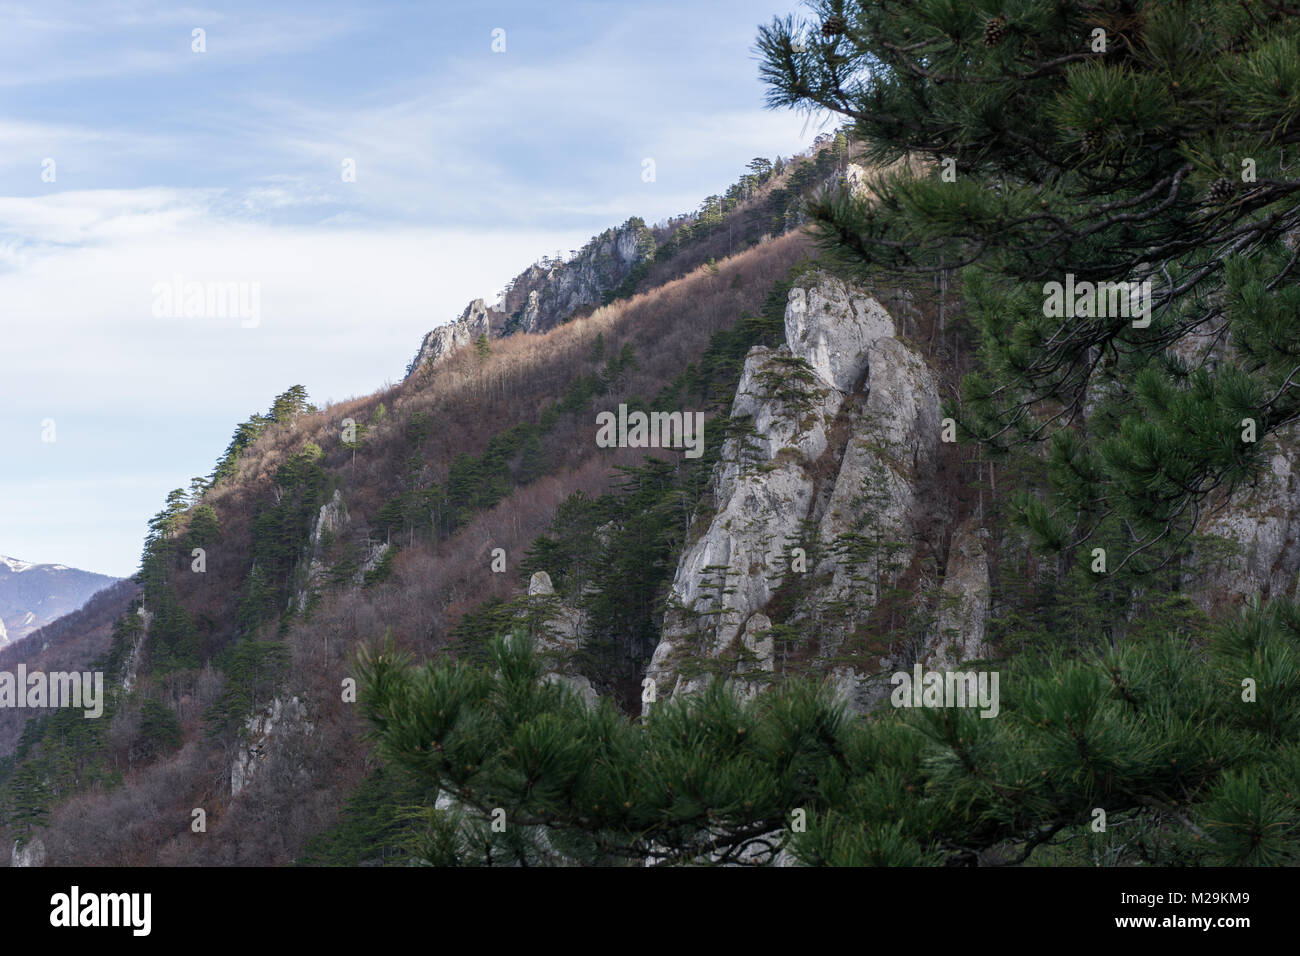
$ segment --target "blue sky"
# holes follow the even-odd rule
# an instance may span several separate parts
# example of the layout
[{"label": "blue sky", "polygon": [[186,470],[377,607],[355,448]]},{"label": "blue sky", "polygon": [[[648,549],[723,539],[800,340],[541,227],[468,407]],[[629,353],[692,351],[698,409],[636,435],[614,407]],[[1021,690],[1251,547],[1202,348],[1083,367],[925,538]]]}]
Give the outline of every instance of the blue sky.
[{"label": "blue sky", "polygon": [[[651,222],[690,209],[737,178],[749,158],[798,152],[823,128],[815,118],[765,110],[752,49],[757,26],[795,5],[736,0],[629,2],[229,3],[213,6],[135,2],[39,3],[0,3],[0,509],[0,554],[121,575],[134,573],[146,524],[169,490],[210,471],[236,425],[292,384],[303,383],[317,404],[368,393],[400,377],[425,332],[454,318],[472,297],[492,298],[505,281],[541,256],[577,248],[596,232],[638,214]],[[157,284],[186,281],[257,283],[259,319],[155,315]],[[645,158],[655,160],[655,182],[642,181]],[[493,52],[493,30],[504,30],[504,52]],[[343,161],[355,161],[355,182],[344,182]],[[194,52],[194,29],[202,29],[205,52]]]}]

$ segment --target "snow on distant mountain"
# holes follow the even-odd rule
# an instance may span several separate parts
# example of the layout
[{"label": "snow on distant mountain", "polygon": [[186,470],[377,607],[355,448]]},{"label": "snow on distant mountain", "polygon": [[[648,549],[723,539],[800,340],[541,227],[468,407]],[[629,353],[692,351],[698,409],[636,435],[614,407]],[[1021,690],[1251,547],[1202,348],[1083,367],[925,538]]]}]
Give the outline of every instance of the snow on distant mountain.
[{"label": "snow on distant mountain", "polygon": [[78,609],[94,594],[118,580],[113,577],[80,570],[59,564],[36,564],[0,555],[0,646],[20,640],[40,628],[62,616]]}]

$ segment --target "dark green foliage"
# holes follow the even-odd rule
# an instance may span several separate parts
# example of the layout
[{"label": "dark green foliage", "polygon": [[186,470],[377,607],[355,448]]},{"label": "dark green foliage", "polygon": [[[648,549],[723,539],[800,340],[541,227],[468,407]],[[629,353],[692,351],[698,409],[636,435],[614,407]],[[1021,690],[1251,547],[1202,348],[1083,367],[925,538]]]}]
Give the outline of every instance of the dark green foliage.
[{"label": "dark green foliage", "polygon": [[132,747],[132,760],[139,762],[147,762],[174,751],[182,744],[182,734],[180,724],[175,712],[168,706],[152,698],[146,698],[141,707],[141,718],[139,731]]},{"label": "dark green foliage", "polygon": [[186,536],[185,543],[185,549],[204,548],[220,542],[222,536],[218,517],[212,506],[202,505],[194,509]]},{"label": "dark green foliage", "polygon": [[[706,422],[702,457],[668,462],[647,458],[642,466],[623,470],[624,480],[615,491],[596,499],[574,494],[559,510],[547,534],[535,540],[525,557],[520,573],[548,572],[559,595],[577,600],[587,614],[588,641],[581,654],[583,671],[601,686],[613,689],[631,705],[636,678],[658,640],[665,594],[691,526],[700,515],[730,422],[717,414]],[[790,285],[809,263],[799,263],[787,278],[774,284],[758,317],[742,316],[732,328],[715,333],[701,357],[648,405],[634,395],[624,399],[629,410],[674,410],[700,404],[720,410],[730,406],[746,355],[752,346],[774,344],[782,339],[784,309]],[[617,372],[630,361],[625,349],[618,362],[607,365],[606,376]],[[500,633],[476,630],[476,646],[482,647],[486,638]]]},{"label": "dark green foliage", "polygon": [[[779,20],[759,33],[759,50],[772,104],[831,110],[851,118],[868,162],[880,169],[904,157],[919,161],[874,177],[875,201],[830,189],[807,207],[815,231],[831,256],[862,273],[921,273],[964,267],[966,303],[981,342],[981,369],[965,380],[960,407],[950,409],[968,435],[999,456],[1050,439],[1050,498],[1023,502],[1021,520],[1045,545],[1069,548],[1101,533],[1115,538],[1110,568],[1154,571],[1164,550],[1190,535],[1214,494],[1249,484],[1269,459],[1269,437],[1300,417],[1300,385],[1296,381],[1300,294],[1293,251],[1300,220],[1300,186],[1287,158],[1300,140],[1300,20],[1280,6],[1205,0],[1104,5],[1082,2],[1002,4],[992,35],[990,9],[945,1],[827,3],[813,4],[823,16],[844,16],[844,30],[819,38],[810,26]],[[1151,282],[1150,324],[1095,309],[1054,310],[1046,283],[1067,281]],[[1231,337],[1233,351],[1204,363],[1173,352],[1200,336]],[[1104,395],[1108,408],[1078,428],[1086,398]]]},{"label": "dark green foliage", "polygon": [[309,407],[306,389],[300,385],[295,385],[275,399],[269,413],[269,417],[272,422],[279,424],[289,423],[294,417],[307,411]]},{"label": "dark green foliage", "polygon": [[417,821],[413,817],[414,810],[433,803],[437,794],[413,776],[387,770],[380,766],[364,780],[343,808],[341,821],[331,829],[317,835],[308,843],[298,864],[342,866],[404,864],[413,856],[412,847],[419,834]]},{"label": "dark green foliage", "polygon": [[389,547],[371,569],[366,572],[363,584],[367,587],[382,583],[390,578],[392,573],[392,567],[397,551],[395,547]]},{"label": "dark green foliage", "polygon": [[252,445],[262,433],[268,423],[268,418],[259,414],[254,414],[249,420],[237,426],[234,436],[216,466],[210,480],[210,485],[215,485],[224,480],[233,477],[237,469],[239,457],[243,450]]},{"label": "dark green foliage", "polygon": [[204,716],[208,726],[208,733],[214,735],[230,731],[246,720],[256,705],[273,697],[278,689],[289,660],[289,651],[286,645],[275,641],[256,641],[245,638],[237,641],[224,650],[215,662],[225,677],[226,683],[222,694]]},{"label": "dark green foliage", "polygon": [[240,455],[260,437],[268,425],[288,423],[294,417],[311,409],[305,388],[297,384],[275,398],[267,415],[255,414],[246,422],[238,426],[231,442],[217,464],[209,483],[209,487],[233,476],[236,472]]},{"label": "dark green foliage", "polygon": [[143,621],[138,612],[141,605],[138,600],[132,602],[127,611],[113,623],[111,642],[107,653],[93,662],[91,666],[104,672],[106,684],[121,684],[130,654],[138,642],[144,627]]},{"label": "dark green foliage", "polygon": [[770,357],[763,371],[756,378],[768,394],[790,411],[797,414],[810,412],[817,406],[818,395],[815,389],[816,376],[808,362],[803,357],[775,354]]},{"label": "dark green foliage", "polygon": [[[456,796],[464,811],[482,822],[503,807],[508,830],[542,826],[566,836],[571,861],[729,861],[746,849],[787,847],[802,863],[840,865],[991,864],[1021,862],[1072,836],[1076,854],[1114,849],[1108,836],[1086,831],[1095,807],[1105,809],[1110,829],[1139,826],[1159,839],[1129,843],[1119,861],[1151,865],[1269,865],[1300,862],[1300,607],[1279,601],[1216,630],[1205,660],[1176,638],[1136,643],[1090,658],[1024,656],[1001,670],[999,716],[985,720],[976,709],[888,709],[873,718],[851,718],[814,685],[794,681],[744,704],[716,684],[699,697],[660,703],[644,723],[618,715],[607,700],[593,710],[564,688],[540,682],[541,665],[523,636],[496,643],[489,667],[443,661],[415,668],[388,649],[362,655],[360,703],[385,760]],[[1255,681],[1256,702],[1242,700],[1245,679]],[[806,833],[792,825],[799,809],[806,815]]]},{"label": "dark green foliage", "polygon": [[313,523],[325,498],[326,474],[320,464],[321,448],[309,442],[303,449],[280,466],[275,475],[276,500],[261,507],[253,521],[251,554],[253,562],[245,587],[239,614],[239,625],[245,632],[283,610],[296,581],[299,564],[307,544]]},{"label": "dark green foliage", "polygon": [[14,835],[25,840],[33,827],[47,824],[49,810],[57,803],[81,789],[97,785],[110,788],[120,783],[120,775],[110,766],[107,756],[107,731],[116,708],[116,697],[107,683],[104,689],[103,712],[99,718],[87,719],[83,708],[63,707],[32,718],[27,723],[12,759],[0,767],[0,823],[8,827]]},{"label": "dark green foliage", "polygon": [[507,602],[492,598],[474,610],[463,615],[452,633],[452,637],[458,658],[486,663],[490,658],[490,647],[492,642],[499,635],[517,624],[519,609],[517,602]]},{"label": "dark green foliage", "polygon": [[199,667],[199,640],[197,628],[189,613],[169,589],[159,593],[153,606],[151,623],[148,630],[147,655],[152,673],[161,674],[180,669]]},{"label": "dark green foliage", "polygon": [[[553,465],[542,442],[563,415],[587,416],[596,397],[613,391],[638,364],[631,344],[625,344],[616,356],[609,359],[597,370],[574,378],[564,399],[544,410],[537,425],[524,421],[492,437],[481,455],[459,454],[450,465],[445,486],[412,487],[393,496],[376,512],[376,524],[382,533],[400,545],[402,536],[420,534],[444,539],[473,518],[477,513],[492,507],[521,485],[527,485],[548,472]],[[407,425],[407,439],[418,448],[427,437],[429,424],[422,416]],[[605,354],[604,340],[600,337],[591,359],[597,363]]]},{"label": "dark green foliage", "polygon": [[691,504],[680,491],[681,473],[695,466],[693,462],[684,467],[648,458],[641,467],[621,469],[625,481],[618,490],[595,503],[606,507],[601,516],[613,524],[595,542],[590,580],[596,590],[580,600],[589,617],[590,650],[607,659],[607,666],[617,666],[609,658],[627,656],[639,661],[649,656],[657,640],[657,622],[661,591],[675,569],[675,556],[685,536]]},{"label": "dark green foliage", "polygon": [[[624,479],[615,491],[594,499],[575,493],[559,509],[548,534],[537,539],[527,552],[520,571],[525,577],[535,571],[547,571],[560,595],[575,599],[587,615],[587,641],[580,654],[582,670],[604,687],[634,679],[657,642],[663,609],[662,600],[723,441],[721,424],[708,422],[702,457],[674,462],[647,458],[640,467],[620,468]],[[506,620],[498,620],[493,637],[501,633]],[[479,647],[489,633],[478,632]]]},{"label": "dark green foliage", "polygon": [[548,573],[557,592],[566,597],[581,593],[597,560],[592,544],[597,527],[601,524],[606,509],[581,492],[575,492],[559,506],[547,534],[536,539],[526,553],[520,572],[526,577],[535,571],[544,571]]}]

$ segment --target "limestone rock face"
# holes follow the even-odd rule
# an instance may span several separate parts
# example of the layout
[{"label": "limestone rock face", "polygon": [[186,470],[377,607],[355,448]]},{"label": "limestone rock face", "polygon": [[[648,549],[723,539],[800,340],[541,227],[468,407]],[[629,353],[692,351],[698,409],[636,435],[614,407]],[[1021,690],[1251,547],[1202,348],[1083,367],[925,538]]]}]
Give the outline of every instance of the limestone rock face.
[{"label": "limestone rock face", "polygon": [[586,630],[586,615],[572,604],[564,602],[555,591],[549,574],[543,570],[532,573],[528,588],[528,612],[539,620],[540,630],[536,637],[536,647],[558,668],[545,673],[542,679],[547,682],[565,684],[580,695],[590,708],[594,706],[599,694],[586,676],[572,672],[572,666],[569,662],[579,649]]},{"label": "limestone rock face", "polygon": [[481,298],[473,300],[455,322],[435,329],[426,335],[412,364],[412,372],[430,364],[437,364],[458,349],[471,345],[483,335],[493,336],[494,324],[498,329],[503,321],[500,313],[490,310]]},{"label": "limestone rock face", "polygon": [[529,597],[542,596],[548,596],[555,593],[551,579],[548,573],[544,571],[538,571],[531,576],[528,591]]},{"label": "limestone rock face", "polygon": [[985,545],[985,532],[972,520],[967,520],[956,530],[951,544],[943,583],[935,633],[930,642],[931,667],[937,670],[952,669],[962,662],[986,656],[985,636],[991,598],[990,570]]},{"label": "limestone rock face", "polygon": [[806,360],[821,379],[843,393],[852,391],[866,365],[866,351],[878,340],[896,335],[893,320],[879,303],[863,294],[855,293],[844,283],[825,277],[822,282],[807,289],[791,289],[785,314],[786,342],[792,353]]},{"label": "limestone rock face", "polygon": [[33,838],[20,846],[18,840],[14,841],[11,853],[10,867],[44,867],[46,860],[46,850],[43,842],[38,838]]},{"label": "limestone rock face", "polygon": [[[647,671],[661,697],[697,691],[707,679],[690,661],[735,654],[743,694],[760,686],[743,675],[776,667],[772,625],[765,611],[777,589],[790,574],[793,548],[813,546],[802,537],[814,528],[826,557],[815,570],[831,582],[823,597],[834,600],[852,593],[861,601],[862,585],[829,553],[839,537],[853,528],[864,486],[873,488],[881,502],[879,519],[893,535],[906,537],[916,510],[915,481],[933,465],[940,424],[937,384],[922,358],[896,337],[894,324],[887,312],[869,295],[823,273],[814,273],[805,284],[790,290],[785,317],[786,343],[778,348],[754,348],[746,358],[732,412],[733,422],[747,419],[753,431],[739,429],[726,441],[714,477],[715,514],[706,531],[683,551],[674,579],[662,637]],[[802,401],[791,398],[789,359],[802,358],[813,374]]]},{"label": "limestone rock face", "polygon": [[512,324],[512,331],[531,333],[544,332],[568,319],[577,309],[602,304],[606,293],[620,285],[637,264],[654,252],[653,236],[639,219],[631,219],[622,226],[608,230],[595,237],[567,261],[552,261],[548,267],[536,265],[525,271],[513,281],[503,301],[503,311],[512,316],[520,316]]},{"label": "limestone rock face", "polygon": [[538,639],[540,650],[563,653],[577,650],[585,627],[585,615],[575,607],[561,600],[555,591],[549,575],[546,571],[538,571],[531,576],[528,591],[529,610],[542,619],[543,632]]},{"label": "limestone rock face", "polygon": [[1278,449],[1256,487],[1241,490],[1226,508],[1210,515],[1200,528],[1204,533],[1222,536],[1236,545],[1240,552],[1224,561],[1202,580],[1188,582],[1202,605],[1208,607],[1213,603],[1236,604],[1257,596],[1263,599],[1282,596],[1293,597],[1297,594],[1297,571],[1300,567],[1300,469],[1295,450],[1300,433],[1292,426],[1276,439]]},{"label": "limestone rock face", "polygon": [[335,489],[330,501],[320,508],[316,522],[311,534],[311,544],[318,545],[326,532],[336,534],[342,531],[350,521],[350,516],[344,503],[339,489]]},{"label": "limestone rock face", "polygon": [[[799,541],[800,525],[812,504],[814,485],[810,466],[827,450],[827,428],[843,401],[838,391],[822,382],[815,386],[811,410],[790,409],[774,394],[773,383],[764,376],[782,373],[776,359],[790,356],[789,349],[755,349],[747,357],[732,414],[733,419],[748,415],[755,429],[752,438],[736,437],[725,441],[716,482],[719,507],[706,533],[685,550],[675,574],[670,602],[678,611],[673,621],[666,623],[663,640],[656,649],[647,673],[663,695],[676,689],[678,652],[697,642],[701,652],[713,657],[728,648],[740,633],[749,617],[768,603],[778,582],[776,567]],[[693,619],[698,614],[707,625],[700,631]],[[693,682],[682,690],[696,689]]]},{"label": "limestone rock face", "polygon": [[[941,423],[937,382],[921,356],[896,338],[879,338],[868,351],[869,380],[866,401],[852,414],[852,434],[842,454],[840,466],[818,527],[819,539],[828,554],[817,570],[831,578],[825,595],[832,600],[843,600],[858,591],[859,603],[868,608],[876,601],[874,581],[853,580],[853,569],[833,554],[837,542],[850,533],[863,512],[862,495],[871,495],[872,519],[878,534],[892,541],[909,541],[920,514],[915,481],[933,468]],[[910,552],[897,557],[908,559]]]},{"label": "limestone rock face", "polygon": [[245,724],[246,736],[245,743],[237,753],[231,769],[231,796],[238,796],[255,777],[269,757],[273,746],[290,733],[311,734],[314,725],[307,719],[306,706],[296,696],[284,701],[278,695],[260,712],[249,718]]},{"label": "limestone rock face", "polygon": [[129,692],[134,685],[137,675],[141,652],[145,643],[154,615],[142,605],[137,610],[137,615],[140,621],[140,627],[132,639],[123,667],[122,686],[123,690]]},{"label": "limestone rock face", "polygon": [[594,708],[598,699],[598,694],[587,677],[580,675],[568,675],[557,672],[549,672],[541,678],[546,682],[564,684],[577,693],[589,708]]},{"label": "limestone rock face", "polygon": [[855,163],[849,163],[845,169],[844,182],[854,196],[859,196],[870,193],[870,187],[868,181],[868,173],[864,167]]},{"label": "limestone rock face", "polygon": [[[313,594],[321,591],[328,584],[330,568],[325,559],[329,542],[354,529],[352,519],[340,491],[336,488],[330,500],[321,506],[312,526],[307,547],[308,567],[306,582],[293,598],[298,610],[305,609]],[[353,584],[362,584],[366,575],[375,568],[390,548],[389,542],[371,542],[361,527],[352,544],[359,565],[352,577]]]},{"label": "limestone rock face", "polygon": [[602,304],[607,293],[619,286],[638,264],[654,253],[653,235],[640,219],[632,218],[622,226],[597,235],[568,260],[547,259],[526,269],[509,283],[497,307],[488,307],[482,298],[472,301],[456,321],[432,330],[425,337],[407,376],[431,364],[435,365],[454,352],[474,343],[482,334],[493,338],[518,332],[540,334],[571,318],[578,309]]}]

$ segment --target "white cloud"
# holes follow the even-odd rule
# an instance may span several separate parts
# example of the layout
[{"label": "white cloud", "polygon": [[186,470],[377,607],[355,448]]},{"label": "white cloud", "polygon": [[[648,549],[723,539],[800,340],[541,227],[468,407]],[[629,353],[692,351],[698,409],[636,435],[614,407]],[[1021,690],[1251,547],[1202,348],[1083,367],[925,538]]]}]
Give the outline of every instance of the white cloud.
[{"label": "white cloud", "polygon": [[[5,302],[7,384],[18,393],[42,401],[133,404],[181,383],[207,393],[212,386],[240,394],[235,407],[243,408],[247,395],[257,395],[257,403],[301,378],[336,395],[368,393],[386,378],[399,376],[425,331],[455,318],[470,298],[491,296],[505,281],[545,251],[579,247],[589,236],[577,231],[464,230],[376,227],[273,227],[213,214],[211,194],[147,189],[136,193],[69,193],[37,200],[0,200],[0,234],[34,233],[42,244],[9,251],[6,262],[23,266],[0,274],[0,301]],[[152,311],[155,285],[179,276],[190,281],[259,283],[261,325],[243,329],[237,318],[156,318]],[[188,415],[184,396],[168,404],[169,414]]]}]

